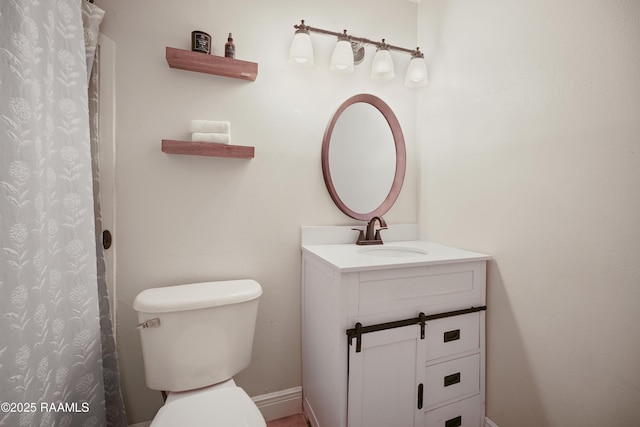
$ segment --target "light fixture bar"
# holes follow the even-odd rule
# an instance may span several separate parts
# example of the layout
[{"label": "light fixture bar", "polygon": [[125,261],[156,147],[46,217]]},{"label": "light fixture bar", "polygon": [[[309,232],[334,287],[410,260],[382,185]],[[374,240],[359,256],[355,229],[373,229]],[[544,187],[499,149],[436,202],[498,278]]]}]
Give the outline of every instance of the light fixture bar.
[{"label": "light fixture bar", "polygon": [[304,30],[317,33],[339,37],[346,35],[349,39],[351,41],[359,42],[364,44],[373,45],[378,48],[382,46],[389,49],[413,55],[418,55],[422,53],[418,49],[407,49],[402,47],[386,44],[383,38],[381,42],[374,41],[366,38],[352,36],[346,33],[346,29],[342,32],[335,32],[305,25],[304,20],[301,20],[301,24],[293,26],[297,30]]}]

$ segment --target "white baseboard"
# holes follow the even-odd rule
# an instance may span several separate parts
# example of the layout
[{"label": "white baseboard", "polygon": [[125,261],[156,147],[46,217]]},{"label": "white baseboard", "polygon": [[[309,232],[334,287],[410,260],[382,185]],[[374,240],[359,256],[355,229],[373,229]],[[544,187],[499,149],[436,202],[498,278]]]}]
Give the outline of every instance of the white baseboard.
[{"label": "white baseboard", "polygon": [[485,417],[485,422],[484,427],[500,427],[490,419],[487,417]]},{"label": "white baseboard", "polygon": [[252,397],[252,399],[262,414],[266,421],[270,421],[288,416],[297,414],[302,412],[302,387],[299,386],[288,389],[274,392]]},{"label": "white baseboard", "polygon": [[137,423],[132,425],[128,425],[128,427],[149,427],[151,423],[151,421],[144,421],[146,422]]}]

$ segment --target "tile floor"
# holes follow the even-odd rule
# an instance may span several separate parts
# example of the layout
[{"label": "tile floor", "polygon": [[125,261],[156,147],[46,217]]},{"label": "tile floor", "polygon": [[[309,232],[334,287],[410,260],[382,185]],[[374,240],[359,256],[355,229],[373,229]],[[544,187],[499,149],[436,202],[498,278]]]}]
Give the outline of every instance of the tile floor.
[{"label": "tile floor", "polygon": [[298,414],[275,420],[271,421],[267,423],[267,427],[309,427],[310,425],[307,421],[303,414]]}]

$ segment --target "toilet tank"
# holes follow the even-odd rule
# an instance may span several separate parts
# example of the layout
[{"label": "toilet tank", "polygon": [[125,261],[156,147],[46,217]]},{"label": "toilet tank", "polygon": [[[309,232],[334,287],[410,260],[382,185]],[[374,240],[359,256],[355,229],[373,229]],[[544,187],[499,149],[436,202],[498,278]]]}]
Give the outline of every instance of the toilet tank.
[{"label": "toilet tank", "polygon": [[177,392],[204,387],[228,380],[248,366],[251,359],[259,296],[263,293],[260,284],[253,280],[232,280],[227,281],[199,283],[148,289],[141,292],[134,300],[133,307],[138,313],[139,325],[147,386],[152,389]]}]

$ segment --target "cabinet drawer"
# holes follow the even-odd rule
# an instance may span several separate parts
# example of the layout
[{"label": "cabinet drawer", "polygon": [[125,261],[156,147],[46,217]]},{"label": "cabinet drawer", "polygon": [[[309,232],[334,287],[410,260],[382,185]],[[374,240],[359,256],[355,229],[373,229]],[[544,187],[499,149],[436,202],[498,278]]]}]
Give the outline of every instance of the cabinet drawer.
[{"label": "cabinet drawer", "polygon": [[482,427],[482,404],[480,394],[473,397],[426,412],[424,420],[424,427]]},{"label": "cabinet drawer", "polygon": [[457,316],[435,320],[427,322],[425,334],[426,342],[426,352],[427,360],[431,360],[473,350],[478,349],[480,344],[479,336],[480,328],[480,313],[471,313],[465,315]]},{"label": "cabinet drawer", "polygon": [[425,397],[425,403],[427,408],[449,400],[458,398],[475,393],[479,393],[480,387],[480,354],[474,354],[469,356],[429,366],[426,369],[425,386],[426,390]]},{"label": "cabinet drawer", "polygon": [[466,305],[484,305],[485,286],[483,262],[441,265],[388,270],[366,271],[360,272],[355,297],[357,308],[354,314],[363,315],[382,313],[398,310],[419,308],[437,311],[437,306]]}]

